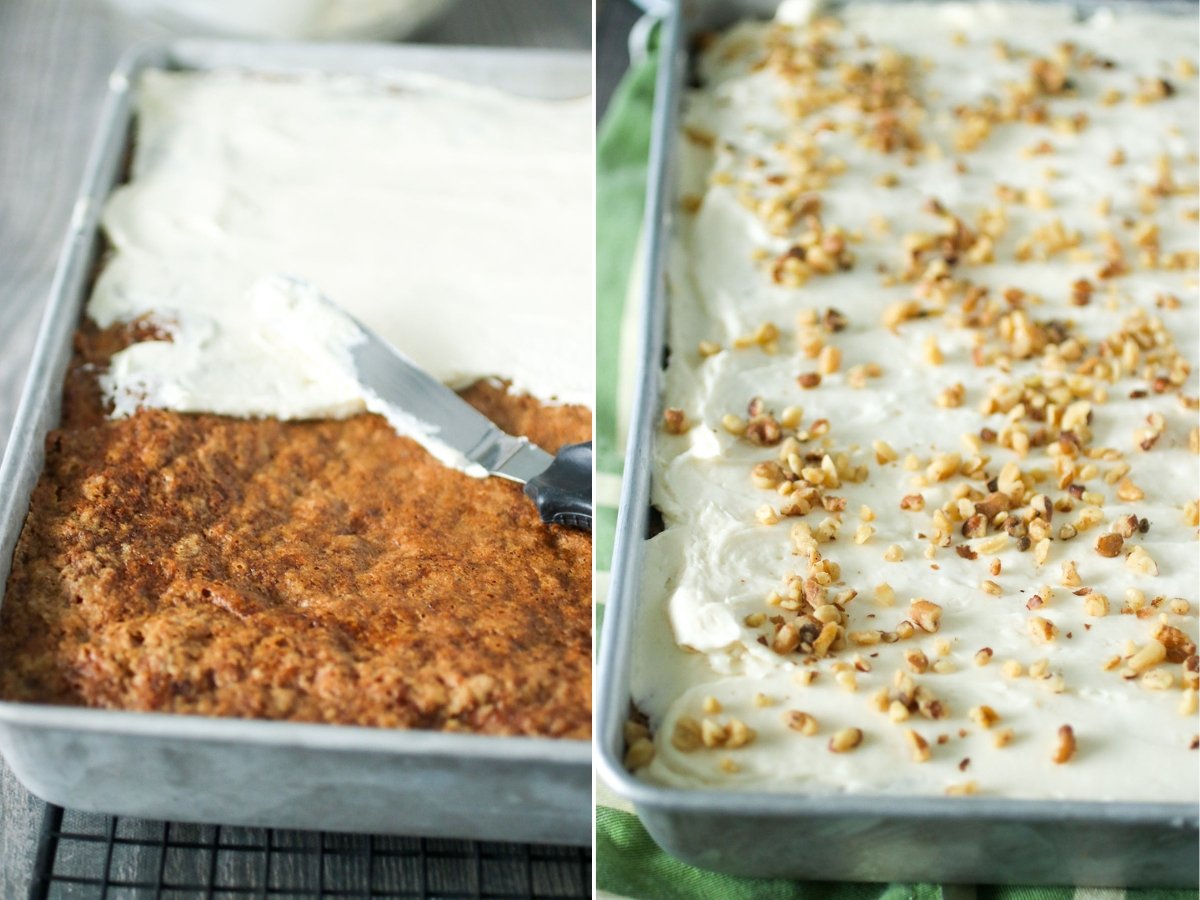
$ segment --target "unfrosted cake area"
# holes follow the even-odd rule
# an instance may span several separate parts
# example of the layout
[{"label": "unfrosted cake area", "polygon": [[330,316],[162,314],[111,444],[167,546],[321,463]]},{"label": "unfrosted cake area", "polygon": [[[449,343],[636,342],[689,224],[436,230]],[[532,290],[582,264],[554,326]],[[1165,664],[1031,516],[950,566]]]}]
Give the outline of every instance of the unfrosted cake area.
[{"label": "unfrosted cake area", "polygon": [[321,294],[380,332],[508,432],[525,435],[548,451],[590,438],[591,347],[579,320],[591,315],[590,103],[533,101],[420,76],[394,76],[383,82],[315,76],[271,79],[237,73],[146,73],[139,82],[131,177],[108,199],[102,219],[111,250],[101,261],[64,387],[62,421],[46,438],[46,462],[17,546],[0,616],[0,696],[7,700],[117,709],[586,740],[591,730],[591,536],[544,524],[518,484],[449,467],[424,435],[399,433],[357,385],[349,352],[358,327]]},{"label": "unfrosted cake area", "polygon": [[538,100],[415,73],[392,73],[377,80],[316,75],[270,78],[228,71],[207,73],[148,71],[137,82],[135,149],[130,179],[106,201],[102,223],[112,249],[88,302],[87,313],[101,328],[150,316],[171,339],[139,342],[116,354],[105,386],[119,416],[140,406],[244,416],[303,418],[350,415],[364,408],[352,379],[339,379],[324,345],[340,326],[314,314],[295,282],[330,299],[441,380],[459,389],[482,378],[503,379],[514,391],[548,403],[592,405],[594,377],[590,316],[592,312],[591,99]]},{"label": "unfrosted cake area", "polygon": [[635,657],[627,766],[656,784],[750,790],[1184,801],[1197,800],[1197,496],[1197,97],[1195,19],[1124,8],[1080,18],[1066,6],[1019,4],[849,4],[830,17],[790,2],[769,22],[745,22],[700,42],[697,87],[685,99],[667,269],[669,352],[652,496],[666,527],[649,541]]}]

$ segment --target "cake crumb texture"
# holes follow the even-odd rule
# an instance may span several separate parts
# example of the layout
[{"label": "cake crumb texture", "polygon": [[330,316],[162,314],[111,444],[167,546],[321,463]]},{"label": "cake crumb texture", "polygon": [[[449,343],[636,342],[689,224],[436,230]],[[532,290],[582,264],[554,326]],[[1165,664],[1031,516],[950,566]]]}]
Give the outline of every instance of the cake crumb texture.
[{"label": "cake crumb texture", "polygon": [[[142,336],[137,324],[103,331],[81,328],[65,391],[63,424],[47,437],[45,466],[18,544],[0,619],[0,693],[5,699],[121,709],[487,733],[587,738],[590,733],[590,537],[578,531],[543,526],[518,485],[496,478],[476,479],[446,468],[376,415],[339,421],[281,422],[143,410],[124,420],[109,420],[101,406],[94,375],[115,350]],[[581,407],[546,406],[483,382],[464,392],[478,408],[508,424],[519,422],[547,449],[590,438],[589,413]]]}]

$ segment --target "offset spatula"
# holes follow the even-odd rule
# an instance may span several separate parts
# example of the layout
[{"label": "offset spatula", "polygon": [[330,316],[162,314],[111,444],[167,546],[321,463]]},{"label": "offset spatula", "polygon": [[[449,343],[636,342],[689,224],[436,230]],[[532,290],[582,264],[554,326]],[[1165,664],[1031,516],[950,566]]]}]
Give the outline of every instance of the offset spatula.
[{"label": "offset spatula", "polygon": [[371,330],[358,322],[365,339],[351,348],[359,381],[381,399],[430,427],[432,435],[493,475],[524,484],[524,493],[535,503],[543,522],[591,531],[592,525],[591,478],[592,450],[591,442],[567,445],[554,457],[524,438],[509,435]]}]

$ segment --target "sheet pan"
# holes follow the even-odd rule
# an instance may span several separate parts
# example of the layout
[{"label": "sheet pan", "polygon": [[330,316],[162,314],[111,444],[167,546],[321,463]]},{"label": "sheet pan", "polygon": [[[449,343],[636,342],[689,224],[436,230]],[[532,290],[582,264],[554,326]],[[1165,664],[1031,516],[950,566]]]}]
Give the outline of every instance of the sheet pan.
[{"label": "sheet pan", "polygon": [[[20,780],[34,793],[51,802],[88,811],[188,821],[587,845],[591,837],[591,749],[588,741],[500,737],[122,712],[0,702],[0,750]],[[387,84],[388,72],[421,71],[499,87],[528,97],[563,98],[588,94],[591,84],[590,54],[573,52],[406,46],[260,43],[188,40],[133,50],[112,73],[99,132],[87,166],[0,475],[0,585],[6,583],[14,550],[44,458],[43,441],[59,420],[63,379],[100,244],[99,219],[102,203],[123,174],[130,135],[133,79],[144,68],[207,70],[230,67],[265,74],[320,72],[366,75]]]},{"label": "sheet pan", "polygon": [[[597,677],[597,766],[604,780],[620,795],[628,799],[655,840],[670,853],[696,866],[732,874],[824,880],[913,881],[1141,886],[1196,886],[1199,811],[1190,803],[1100,803],[942,797],[815,796],[668,788],[645,783],[624,770],[622,727],[630,712],[632,651],[645,542],[651,525],[652,444],[660,416],[666,308],[664,262],[673,215],[674,149],[692,35],[748,17],[769,15],[778,4],[772,0],[683,0],[664,21],[647,194],[640,358],[614,552],[611,592],[606,610]],[[1150,5],[1194,28],[1197,6],[1191,2],[1136,4],[1137,0],[1108,6]],[[1101,4],[1076,4],[1083,12]]]}]

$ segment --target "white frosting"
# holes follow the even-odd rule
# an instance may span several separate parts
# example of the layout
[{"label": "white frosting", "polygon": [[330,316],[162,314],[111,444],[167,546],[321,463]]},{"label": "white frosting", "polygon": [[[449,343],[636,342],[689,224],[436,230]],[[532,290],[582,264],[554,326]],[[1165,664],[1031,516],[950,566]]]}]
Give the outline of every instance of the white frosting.
[{"label": "white frosting", "polygon": [[172,341],[137,344],[116,356],[106,384],[119,416],[141,405],[183,411],[295,419],[350,415],[367,405],[363,392],[330,368],[344,329],[331,322],[328,304],[304,302],[268,286],[308,281],[439,379],[458,388],[481,378],[500,378],[546,402],[592,403],[594,371],[590,318],[592,285],[591,104],[587,99],[554,102],[525,99],[420,75],[390,76],[386,84],[319,76],[274,80],[229,73],[191,74],[148,71],[138,85],[136,151],[129,183],[115,191],[104,209],[103,226],[115,250],[98,279],[86,311],[102,327],[148,315],[169,330]]},{"label": "white frosting", "polygon": [[482,478],[488,474],[482,467],[467,460],[460,451],[438,440],[438,425],[423,422],[379,397],[358,379],[351,350],[366,338],[357,323],[305,281],[281,276],[266,276],[253,285],[245,296],[246,310],[236,331],[224,331],[209,318],[184,312],[166,328],[169,339],[138,342],[115,356],[110,368],[100,376],[101,388],[114,399],[113,417],[124,417],[147,405],[183,412],[290,419],[339,418],[370,410],[385,417],[397,433],[415,439],[443,464]]},{"label": "white frosting", "polygon": [[[913,284],[882,285],[877,265],[900,269],[902,235],[943,230],[921,204],[933,196],[968,222],[996,203],[995,186],[1046,189],[1053,209],[1008,204],[1010,223],[993,264],[959,268],[996,296],[1012,285],[1043,298],[1030,317],[1069,319],[1090,342],[1111,335],[1135,308],[1160,316],[1193,369],[1183,393],[1196,397],[1197,274],[1138,268],[1109,284],[1096,281],[1097,260],[1016,263],[1012,246],[1035,227],[1057,216],[1096,246],[1098,197],[1113,200],[1107,223],[1131,251],[1122,218],[1142,219],[1134,185],[1155,182],[1155,158],[1165,153],[1178,180],[1194,182],[1197,158],[1197,81],[1173,68],[1181,57],[1195,63],[1194,23],[1125,10],[1080,22],[1065,8],[1036,4],[849,4],[843,31],[830,37],[848,59],[873,58],[882,45],[927,62],[916,89],[928,111],[919,124],[927,141],[948,149],[943,159],[919,154],[911,165],[863,146],[847,130],[820,132],[820,152],[846,160],[846,170],[821,191],[824,223],[862,232],[854,268],[789,288],[772,283],[768,264],[751,259],[757,247],[779,255],[795,238],[773,236],[736,198],[736,186],[708,181],[714,171],[746,176],[737,161],[756,155],[766,161],[756,179],[785,168],[777,144],[790,129],[779,105],[794,90],[758,61],[769,25],[744,22],[719,39],[701,58],[706,87],[687,96],[685,127],[717,136],[715,151],[681,139],[678,195],[703,197],[698,213],[675,215],[669,254],[670,347],[664,406],[681,408],[693,425],[683,436],[658,435],[653,498],[667,529],[649,542],[633,678],[634,702],[650,719],[657,754],[638,774],[666,785],[815,792],[934,793],[973,780],[980,793],[1018,797],[1196,801],[1198,790],[1197,715],[1181,713],[1180,665],[1164,664],[1175,680],[1170,690],[1149,690],[1100,664],[1146,643],[1159,618],[1119,614],[1127,587],[1190,602],[1187,613],[1160,612],[1196,641],[1197,543],[1182,506],[1200,494],[1197,458],[1186,446],[1197,415],[1181,406],[1174,392],[1127,400],[1146,380],[1127,376],[1106,387],[1112,402],[1095,406],[1092,446],[1120,448],[1145,499],[1127,504],[1099,477],[1086,486],[1104,495],[1104,524],[1068,542],[1054,540],[1044,566],[1009,542],[998,577],[988,574],[988,554],[969,562],[948,548],[924,557],[932,514],[962,479],[916,488],[902,462],[911,452],[925,465],[935,451],[963,453],[960,434],[1002,428],[1006,418],[978,410],[988,386],[1037,372],[1037,361],[1015,361],[1010,375],[971,362],[971,332],[934,318],[908,321],[893,333],[880,323],[886,305],[913,296]],[[859,594],[847,607],[847,630],[890,630],[909,615],[910,598],[926,598],[944,607],[940,632],[895,643],[846,648],[816,663],[818,680],[802,687],[793,678],[805,665],[800,654],[779,655],[756,639],[771,628],[746,625],[747,615],[780,613],[764,600],[792,572],[807,573],[807,561],[793,552],[788,529],[799,520],[816,527],[827,512],[758,525],[755,510],[783,499],[750,483],[749,469],[777,452],[729,435],[719,424],[757,395],[775,412],[802,405],[804,429],[827,417],[829,447],[868,467],[867,481],[827,491],[847,499],[840,537],[820,550],[841,565],[841,582]],[[991,50],[996,38],[1031,54],[1048,55],[1065,40],[1117,63],[1076,73],[1078,97],[1047,100],[1053,117],[1086,111],[1091,124],[1078,135],[1026,124],[998,125],[977,151],[950,152],[954,106],[1003,95],[1003,84],[1028,78],[1030,54],[999,60]],[[936,640],[949,640],[953,673],[914,675],[948,705],[949,717],[891,723],[869,699],[905,665],[903,651],[919,648],[934,662]],[[795,377],[818,367],[792,344],[796,313],[832,307],[846,315],[848,328],[825,338],[842,353],[841,369],[812,390],[800,390]],[[737,749],[679,750],[670,739],[681,715],[701,721],[706,696],[721,702],[718,724],[737,717],[758,732],[755,742]],[[1161,571],[1151,579],[1095,552],[1092,541],[1121,512],[1147,517],[1152,529],[1128,542],[1146,547]],[[1196,249],[1195,190],[1163,199],[1156,213],[1163,251]],[[1060,579],[1060,565],[1075,559],[1083,583],[1111,598],[1112,614],[1094,619]],[[1003,677],[1002,663],[1042,660],[1066,683],[1059,694],[1040,679]],[[780,352],[729,348],[768,320],[781,327]],[[1159,103],[1133,104],[1137,76],[1167,77],[1177,92]],[[1165,416],[1166,432],[1150,453],[1135,449],[1132,434],[1155,410]],[[858,656],[870,664],[854,693],[836,685],[832,667]],[[1057,728],[1071,724],[1080,749],[1068,765],[1051,763]],[[864,730],[863,744],[851,753],[830,753],[828,738],[846,726]],[[1051,461],[1035,452],[1026,460],[990,444],[990,476],[1009,460],[1050,470]],[[803,710],[819,720],[820,734],[808,738],[783,724],[786,710]],[[1060,634],[1051,644],[1032,643],[1027,622],[1036,614],[1054,622]],[[931,761],[913,763],[903,734],[912,727],[930,741]],[[847,370],[873,361],[884,368],[863,390],[849,386]],[[1090,306],[1070,306],[1071,283],[1081,277],[1099,285]],[[864,503],[875,512],[874,535],[862,546],[851,541]],[[966,387],[962,407],[939,409],[934,398],[954,381]],[[985,703],[1002,717],[991,731],[978,727],[966,714]],[[898,451],[901,461],[877,466],[870,445],[882,437]],[[946,361],[934,367],[923,360],[923,343],[935,335]],[[871,589],[886,580],[896,591],[895,607],[878,606]],[[917,490],[926,496],[925,512],[902,512],[900,498]],[[1030,612],[1025,603],[1045,583],[1055,588],[1048,605]],[[862,113],[836,105],[811,116],[851,121]],[[1125,91],[1125,101],[1106,107],[1096,100],[1109,87]],[[1044,138],[1055,153],[1028,157],[1020,151]],[[719,343],[723,351],[703,360],[695,348],[703,340]],[[905,550],[904,562],[884,562],[884,549],[895,542]],[[972,658],[985,645],[995,651],[991,665],[977,667]],[[1180,297],[1178,309],[1156,308],[1157,295]],[[872,231],[874,214],[890,221],[890,235]],[[1013,742],[1000,750],[993,736],[1011,727]],[[1128,156],[1123,168],[1108,164],[1116,146]],[[884,172],[898,175],[894,189],[876,186]],[[985,578],[1001,585],[1001,597],[981,590]],[[798,3],[789,3],[787,21],[803,20]]]},{"label": "white frosting", "polygon": [[182,23],[184,27],[199,27],[217,32],[261,37],[325,39],[371,35],[394,37],[411,30],[440,10],[451,5],[450,0],[251,0],[131,0],[113,0],[131,14],[150,17],[171,25]]}]

